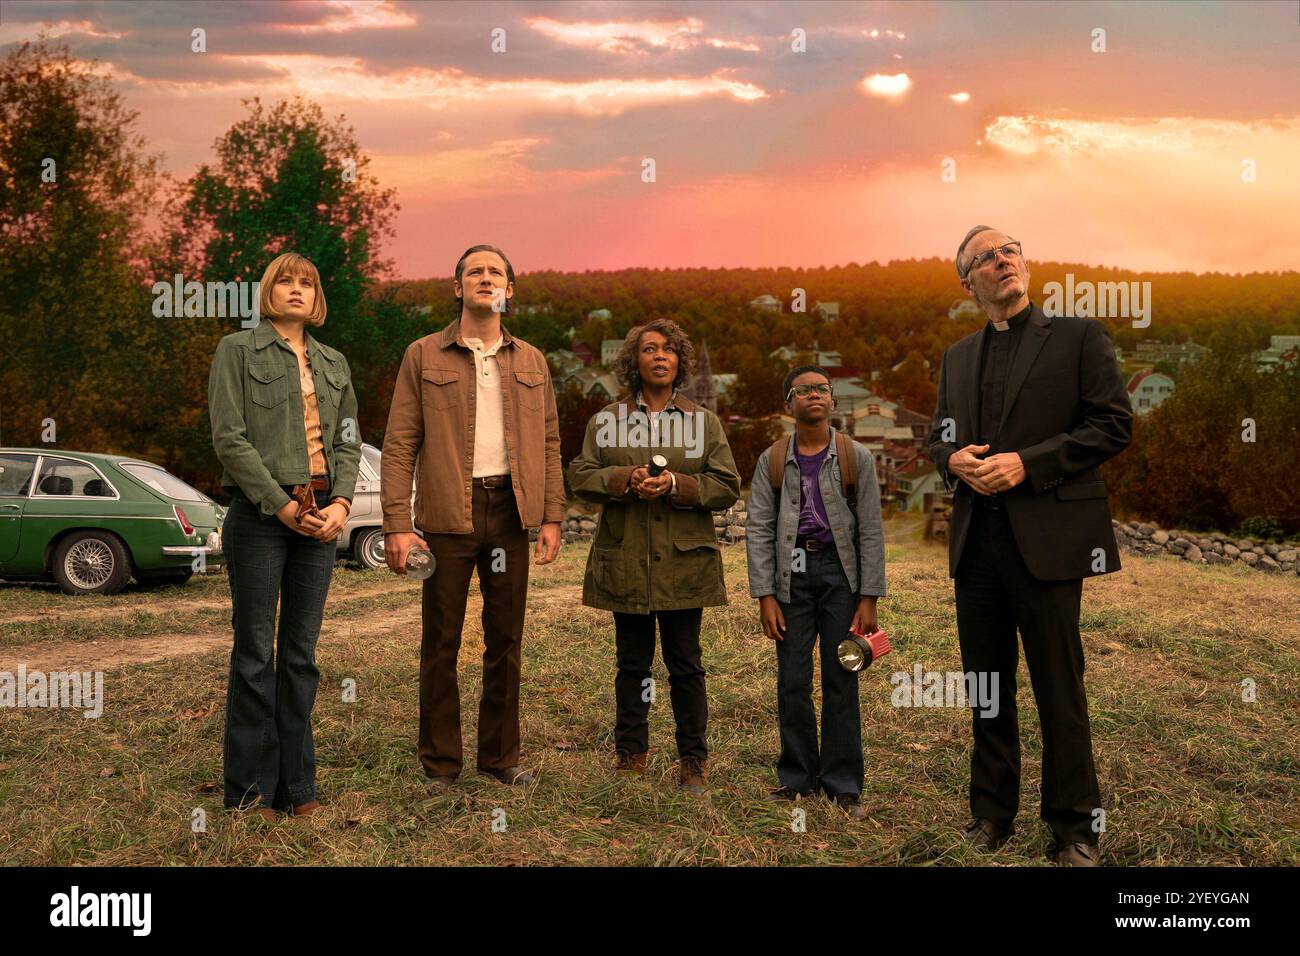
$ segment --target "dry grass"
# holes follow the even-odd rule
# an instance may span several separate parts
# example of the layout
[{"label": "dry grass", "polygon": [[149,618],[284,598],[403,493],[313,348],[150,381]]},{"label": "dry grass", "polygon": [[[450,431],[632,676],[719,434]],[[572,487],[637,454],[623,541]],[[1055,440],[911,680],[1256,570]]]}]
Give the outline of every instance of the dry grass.
[{"label": "dry grass", "polygon": [[[50,662],[97,646],[111,649],[177,634],[206,636],[209,650],[107,671],[105,716],[91,721],[69,711],[0,710],[0,853],[8,864],[458,864],[1040,864],[1046,841],[1037,813],[1040,740],[1026,675],[1021,664],[1022,808],[1018,837],[991,858],[969,854],[957,836],[966,814],[969,719],[966,710],[894,708],[887,674],[919,662],[931,670],[961,670],[944,552],[916,542],[915,526],[890,523],[889,597],[880,606],[897,651],[861,679],[867,781],[864,797],[873,817],[855,825],[819,798],[806,803],[806,833],[793,833],[789,808],[761,803],[777,752],[773,652],[760,632],[746,591],[743,547],[725,551],[731,605],[705,613],[704,640],[710,703],[712,799],[701,802],[673,790],[672,718],[665,693],[651,713],[651,771],[643,780],[617,780],[611,775],[613,643],[610,615],[579,606],[585,546],[567,546],[556,566],[533,570],[523,672],[524,764],[540,772],[538,785],[518,791],[466,772],[453,796],[428,798],[414,754],[419,627],[418,593],[408,582],[342,568],[336,574],[318,655],[323,675],[314,719],[323,810],[313,819],[268,824],[221,811],[221,751],[229,621],[224,578],[95,601],[65,599],[54,589],[0,585],[0,650]],[[1085,583],[1083,620],[1094,740],[1108,818],[1103,850],[1108,864],[1295,864],[1300,861],[1300,706],[1300,587],[1296,579],[1232,567],[1195,567],[1163,558],[1127,558],[1123,571]],[[466,751],[472,763],[481,640],[476,597],[472,601],[463,642],[461,684]],[[344,703],[339,688],[346,677],[357,680],[358,701]],[[1241,681],[1254,679],[1259,699],[1243,704]],[[190,831],[194,810],[206,813],[206,833]],[[504,810],[505,832],[493,832],[493,811]]]}]

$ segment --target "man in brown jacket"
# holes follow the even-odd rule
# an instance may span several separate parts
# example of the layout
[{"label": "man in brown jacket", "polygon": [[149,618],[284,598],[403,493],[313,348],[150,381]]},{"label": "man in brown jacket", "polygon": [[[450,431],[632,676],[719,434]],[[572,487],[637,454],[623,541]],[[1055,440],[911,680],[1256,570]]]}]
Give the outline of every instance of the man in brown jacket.
[{"label": "man in brown jacket", "polygon": [[[457,661],[471,576],[476,565],[483,599],[484,661],[478,724],[478,770],[506,784],[528,784],[533,776],[520,768],[519,692],[521,647],[528,575],[528,528],[541,526],[534,558],[543,565],[557,558],[565,504],[556,403],[547,363],[540,350],[511,335],[500,322],[514,291],[514,269],[499,248],[476,244],[457,263],[454,291],[462,311],[458,321],[409,345],[397,376],[383,447],[381,486],[386,558],[390,570],[404,575],[408,550],[417,543],[434,554],[435,571],[423,584],[418,754],[432,793],[447,792],[463,767]],[[413,475],[417,481],[412,521],[410,491]]]}]

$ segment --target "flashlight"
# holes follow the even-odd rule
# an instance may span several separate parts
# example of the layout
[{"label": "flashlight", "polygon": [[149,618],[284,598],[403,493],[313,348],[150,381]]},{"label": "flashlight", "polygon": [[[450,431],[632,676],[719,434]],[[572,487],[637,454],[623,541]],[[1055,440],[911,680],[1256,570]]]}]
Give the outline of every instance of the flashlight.
[{"label": "flashlight", "polygon": [[869,635],[864,635],[857,631],[851,630],[850,635],[838,645],[837,656],[841,667],[850,672],[858,672],[866,669],[875,660],[889,653],[892,649],[888,636],[882,629],[878,628]]}]

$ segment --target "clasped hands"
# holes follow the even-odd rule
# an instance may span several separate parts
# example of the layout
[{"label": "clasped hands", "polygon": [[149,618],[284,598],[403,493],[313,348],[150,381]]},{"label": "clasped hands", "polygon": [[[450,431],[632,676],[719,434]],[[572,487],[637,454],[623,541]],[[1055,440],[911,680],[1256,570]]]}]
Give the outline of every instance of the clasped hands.
[{"label": "clasped hands", "polygon": [[947,463],[947,470],[961,479],[975,491],[986,496],[994,493],[1008,491],[1023,482],[1027,476],[1019,453],[1013,452],[996,454],[982,460],[974,456],[987,452],[990,446],[985,445],[967,445],[952,454]]},{"label": "clasped hands", "polygon": [[277,516],[281,523],[303,536],[312,537],[322,541],[333,541],[338,537],[348,516],[348,511],[345,505],[336,502],[318,510],[315,514],[308,512],[303,514],[301,521],[297,520],[298,502],[292,499],[277,511]]},{"label": "clasped hands", "polygon": [[629,487],[640,497],[645,500],[651,500],[662,496],[670,491],[672,486],[672,478],[670,472],[666,470],[655,477],[650,477],[648,466],[639,466],[633,470],[629,480]]}]

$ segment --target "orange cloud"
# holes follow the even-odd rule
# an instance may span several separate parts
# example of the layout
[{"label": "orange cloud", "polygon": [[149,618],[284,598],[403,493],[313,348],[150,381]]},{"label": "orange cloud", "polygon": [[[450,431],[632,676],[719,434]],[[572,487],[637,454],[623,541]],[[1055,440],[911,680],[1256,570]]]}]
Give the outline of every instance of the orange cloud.
[{"label": "orange cloud", "polygon": [[418,21],[408,13],[397,8],[388,0],[326,0],[326,5],[335,11],[320,22],[303,24],[290,23],[276,24],[274,28],[285,31],[308,34],[317,33],[342,33],[365,29],[385,29],[411,27],[416,25]]},{"label": "orange cloud", "polygon": [[[521,110],[540,107],[567,108],[586,115],[617,115],[633,107],[688,101],[713,96],[725,96],[745,103],[767,98],[767,92],[755,84],[732,79],[722,71],[701,77],[639,79],[601,78],[573,82],[533,78],[495,80],[471,75],[456,69],[415,68],[398,73],[376,74],[368,71],[361,59],[303,54],[270,54],[246,57],[228,56],[227,60],[280,72],[284,79],[278,86],[261,81],[222,86],[229,95],[249,95],[268,92],[299,93],[322,100],[363,101],[376,104],[401,101],[417,102],[435,110],[453,110],[471,103],[494,102]],[[214,86],[210,81],[135,79],[138,83],[152,88],[171,87],[176,93]]]},{"label": "orange cloud", "polygon": [[761,49],[753,42],[702,37],[703,22],[696,17],[667,21],[643,20],[635,21],[565,22],[546,17],[528,17],[525,21],[533,29],[561,43],[611,53],[647,54],[649,48],[684,51],[703,44],[715,48],[757,52]]}]

